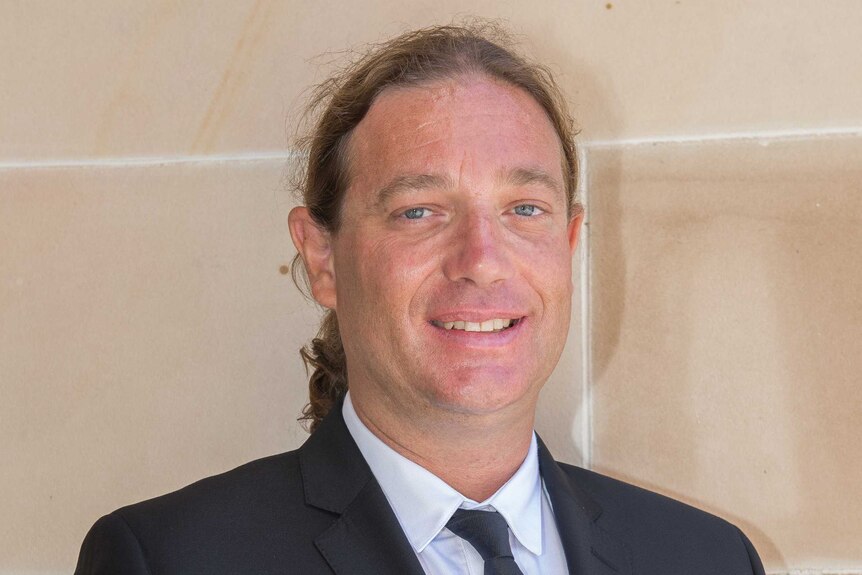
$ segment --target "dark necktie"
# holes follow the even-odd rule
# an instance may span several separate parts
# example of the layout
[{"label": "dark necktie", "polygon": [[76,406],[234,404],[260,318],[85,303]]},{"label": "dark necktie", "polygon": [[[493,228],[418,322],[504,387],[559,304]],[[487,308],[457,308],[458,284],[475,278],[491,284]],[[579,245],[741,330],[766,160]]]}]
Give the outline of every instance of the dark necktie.
[{"label": "dark necktie", "polygon": [[479,553],[484,561],[484,575],[523,575],[514,559],[509,542],[508,526],[505,520],[498,512],[458,509],[446,525],[451,531],[471,544]]}]

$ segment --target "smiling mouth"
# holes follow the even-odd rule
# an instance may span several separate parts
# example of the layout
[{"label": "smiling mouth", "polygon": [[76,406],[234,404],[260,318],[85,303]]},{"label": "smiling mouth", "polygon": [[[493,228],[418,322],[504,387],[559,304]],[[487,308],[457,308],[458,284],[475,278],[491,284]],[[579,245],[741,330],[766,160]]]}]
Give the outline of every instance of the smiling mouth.
[{"label": "smiling mouth", "polygon": [[471,332],[484,332],[491,333],[504,331],[513,327],[519,323],[521,318],[513,319],[507,319],[495,318],[480,322],[458,321],[450,321],[446,322],[435,320],[431,320],[431,324],[437,327],[448,330],[455,330]]}]

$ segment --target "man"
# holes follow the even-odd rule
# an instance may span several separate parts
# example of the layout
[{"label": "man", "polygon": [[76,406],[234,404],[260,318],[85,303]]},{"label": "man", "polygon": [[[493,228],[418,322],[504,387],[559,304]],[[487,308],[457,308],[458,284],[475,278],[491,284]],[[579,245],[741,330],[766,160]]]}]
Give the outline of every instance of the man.
[{"label": "man", "polygon": [[574,196],[577,168],[571,123],[563,100],[548,73],[488,39],[488,29],[441,27],[405,34],[372,52],[316,95],[323,109],[307,145],[308,159],[302,184],[304,205],[290,212],[290,228],[312,296],[328,310],[318,337],[302,356],[312,365],[309,440],[296,451],[260,460],[161,497],[119,510],[98,521],[83,543],[77,573],[134,573],[543,574],[740,575],[764,572],[755,551],[740,530],[719,519],[663,497],[572,466],[556,463],[532,430],[538,394],[560,357],[568,328],[572,290],[571,261],[584,215]]}]

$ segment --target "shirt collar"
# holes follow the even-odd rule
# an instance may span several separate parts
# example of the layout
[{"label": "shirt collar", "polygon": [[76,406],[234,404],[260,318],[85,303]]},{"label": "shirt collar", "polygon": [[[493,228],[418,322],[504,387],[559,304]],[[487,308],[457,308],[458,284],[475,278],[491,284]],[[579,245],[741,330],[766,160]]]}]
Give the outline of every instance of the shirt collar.
[{"label": "shirt collar", "polygon": [[381,487],[414,551],[420,553],[442,530],[456,509],[495,509],[504,517],[517,540],[534,555],[542,554],[542,487],[538,462],[537,440],[534,432],[525,460],[512,477],[494,494],[484,502],[476,502],[465,497],[432,473],[398,453],[373,434],[361,421],[356,413],[348,391],[343,404],[343,417],[349,431]]}]

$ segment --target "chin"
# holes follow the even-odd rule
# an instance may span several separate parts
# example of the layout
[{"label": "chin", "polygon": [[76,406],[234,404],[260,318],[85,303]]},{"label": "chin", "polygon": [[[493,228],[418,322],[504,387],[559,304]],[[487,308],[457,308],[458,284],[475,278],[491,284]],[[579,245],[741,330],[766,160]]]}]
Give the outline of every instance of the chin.
[{"label": "chin", "polygon": [[515,374],[502,370],[492,370],[492,374],[485,370],[477,371],[474,369],[447,374],[446,379],[433,386],[432,402],[436,407],[459,413],[480,415],[494,413],[523,401],[535,401],[537,395],[533,390],[535,386],[528,383],[531,379],[525,374]]}]

